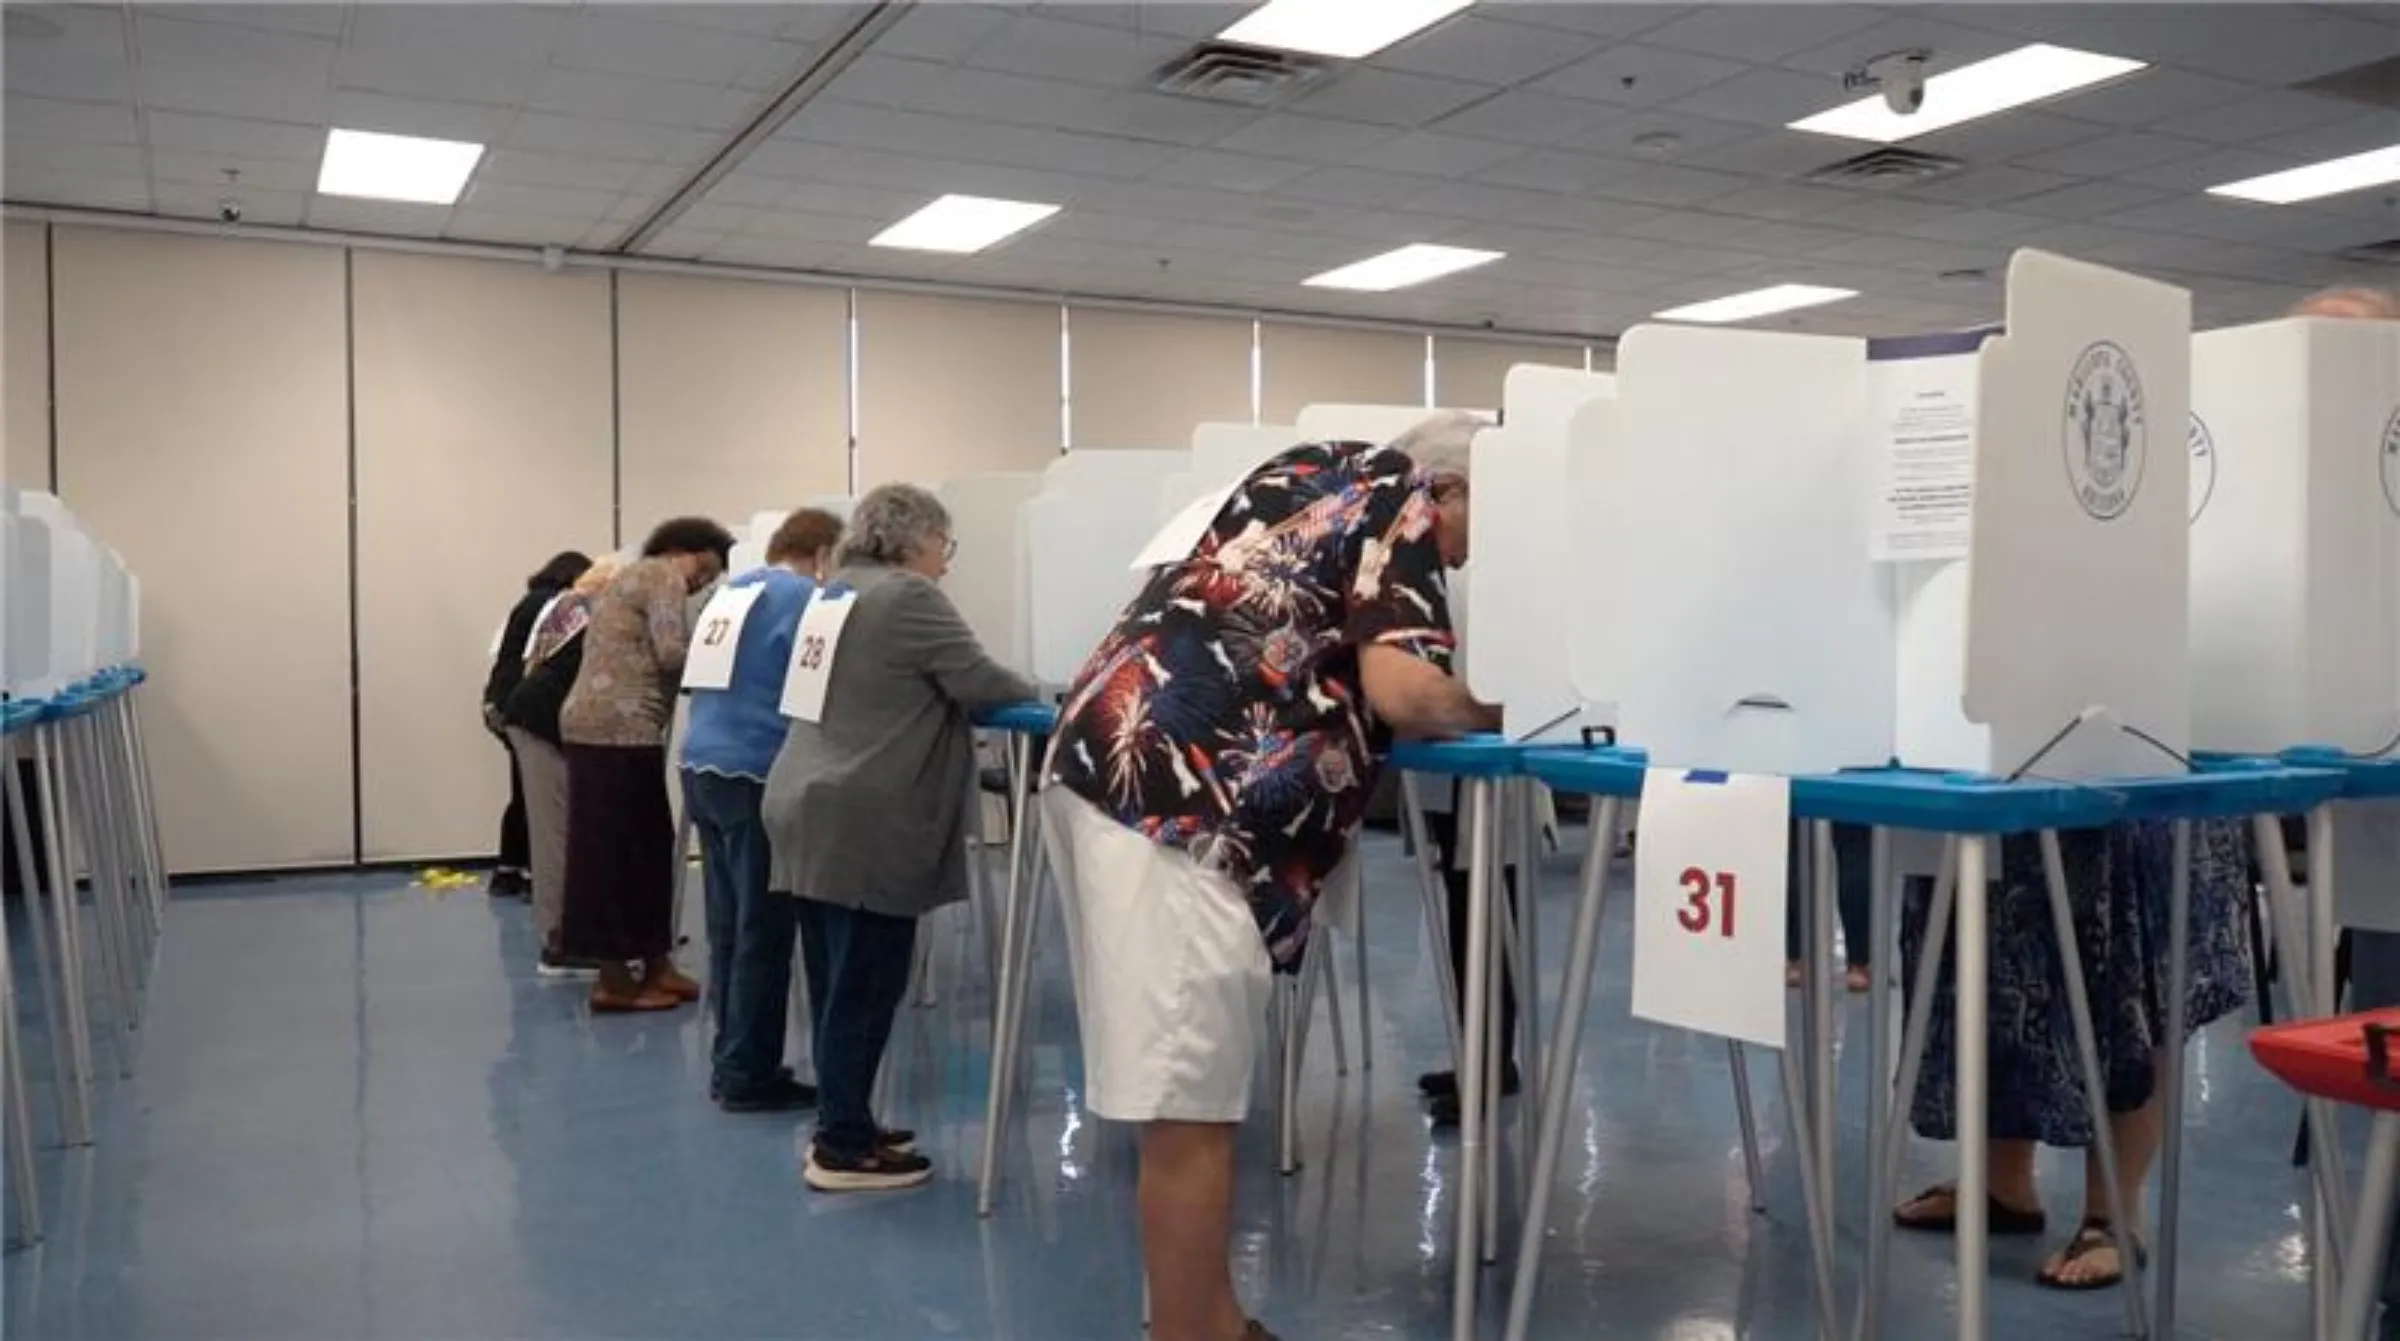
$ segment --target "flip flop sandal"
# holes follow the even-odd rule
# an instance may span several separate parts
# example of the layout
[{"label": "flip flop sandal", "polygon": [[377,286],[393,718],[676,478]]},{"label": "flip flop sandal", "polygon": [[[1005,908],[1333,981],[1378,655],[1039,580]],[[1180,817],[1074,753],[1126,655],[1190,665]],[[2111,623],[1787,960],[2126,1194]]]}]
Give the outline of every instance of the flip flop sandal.
[{"label": "flip flop sandal", "polygon": [[[1957,1188],[1952,1184],[1937,1184],[1919,1193],[1892,1213],[1895,1226],[1905,1230],[1932,1233],[1955,1233]],[[2008,1205],[1995,1198],[1987,1198],[1987,1230],[1994,1237],[2023,1237],[2040,1235],[2046,1228],[2046,1213],[2040,1210],[2027,1210]],[[1905,1207],[1936,1198],[1946,1198],[1952,1207],[1949,1212],[1911,1216],[1906,1213]]]},{"label": "flip flop sandal", "polygon": [[[2037,1283],[2045,1288],[2069,1292],[2084,1292],[2115,1287],[2123,1282],[2122,1256],[2123,1248],[2115,1239],[2112,1225],[2106,1219],[2086,1218],[2079,1226],[2075,1235],[2060,1253],[2054,1264],[2047,1264],[2036,1274]],[[2089,1254],[2104,1249],[2119,1252],[2120,1268],[2113,1273],[2085,1278],[2070,1279],[2058,1273]],[[2133,1250],[2135,1260],[2146,1268],[2148,1264],[2146,1248],[2136,1240]]]}]

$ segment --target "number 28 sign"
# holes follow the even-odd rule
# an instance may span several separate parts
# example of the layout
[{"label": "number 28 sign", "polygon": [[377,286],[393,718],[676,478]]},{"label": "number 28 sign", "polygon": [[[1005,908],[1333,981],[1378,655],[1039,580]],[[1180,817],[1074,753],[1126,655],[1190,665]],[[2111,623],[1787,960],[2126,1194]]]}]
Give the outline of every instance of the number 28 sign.
[{"label": "number 28 sign", "polygon": [[1783,777],[1697,773],[1659,767],[1646,774],[1640,809],[1640,840],[1636,855],[1636,911],[1632,1012],[1647,1020],[1780,1049],[1785,1039],[1784,966],[1789,854],[1789,782]]}]

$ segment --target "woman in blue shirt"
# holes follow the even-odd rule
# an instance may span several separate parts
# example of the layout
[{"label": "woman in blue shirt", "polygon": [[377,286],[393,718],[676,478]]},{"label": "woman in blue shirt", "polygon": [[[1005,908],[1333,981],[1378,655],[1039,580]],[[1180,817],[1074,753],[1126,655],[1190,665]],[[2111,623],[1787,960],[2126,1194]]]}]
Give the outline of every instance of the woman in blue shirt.
[{"label": "woman in blue shirt", "polygon": [[[842,533],[842,521],[823,510],[803,509],[788,516],[769,541],[766,566],[731,578],[728,586],[762,588],[740,628],[727,688],[692,690],[681,764],[686,802],[702,847],[709,960],[706,990],[717,1027],[712,1053],[711,1096],[728,1112],[786,1111],[813,1105],[817,1094],[782,1065],[797,922],[793,898],[768,892],[772,848],[759,814],[765,779],[787,732],[780,706],[796,627]],[[710,634],[705,623],[695,634],[695,650]]]}]

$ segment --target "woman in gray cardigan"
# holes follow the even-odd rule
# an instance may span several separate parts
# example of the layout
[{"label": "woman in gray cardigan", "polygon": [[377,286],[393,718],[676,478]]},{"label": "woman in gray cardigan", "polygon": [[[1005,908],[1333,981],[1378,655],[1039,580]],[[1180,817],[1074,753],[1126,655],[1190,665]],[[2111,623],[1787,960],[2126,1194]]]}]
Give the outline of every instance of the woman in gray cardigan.
[{"label": "woman in gray cardigan", "polygon": [[[798,896],[819,1094],[819,1119],[803,1176],[821,1192],[913,1187],[930,1177],[930,1163],[911,1149],[907,1134],[878,1127],[869,1098],[911,972],[918,917],[966,897],[967,786],[973,754],[970,711],[1036,698],[1036,685],[992,661],[938,585],[954,549],[949,514],[933,495],[912,485],[885,485],[856,504],[836,572],[815,599],[840,599],[846,588],[855,603],[831,645],[823,702],[815,723],[795,717],[768,777],[761,813],[774,847],[774,888]],[[800,657],[805,655],[809,620],[803,615]]]}]

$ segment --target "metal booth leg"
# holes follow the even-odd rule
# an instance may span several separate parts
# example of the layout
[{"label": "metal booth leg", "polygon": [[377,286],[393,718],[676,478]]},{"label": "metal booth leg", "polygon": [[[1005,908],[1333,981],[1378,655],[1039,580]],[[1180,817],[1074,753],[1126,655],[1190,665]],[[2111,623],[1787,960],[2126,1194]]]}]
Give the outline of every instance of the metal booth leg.
[{"label": "metal booth leg", "polygon": [[1477,1291],[1482,1254],[1479,1231],[1482,1227],[1488,1121],[1486,1085],[1489,1056],[1486,1018],[1489,1008],[1493,939],[1491,872],[1495,807],[1489,780],[1473,778],[1464,789],[1466,845],[1469,849],[1469,901],[1461,1025],[1462,1054],[1457,1074],[1462,1126],[1457,1155],[1452,1335],[1455,1341],[1473,1341],[1477,1331]]},{"label": "metal booth leg", "polygon": [[1988,1137],[1989,1133],[1988,1012],[1988,881],[1994,867],[1994,839],[1980,833],[1960,839],[1956,899],[1956,1032],[1959,1166],[1956,1224],[1959,1341],[1985,1341],[1988,1337]]}]

